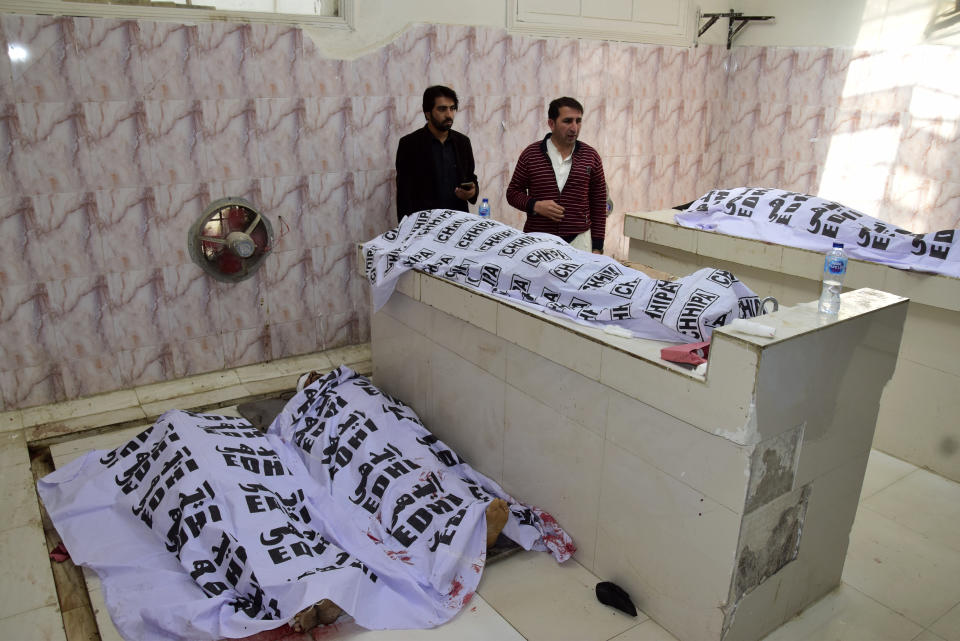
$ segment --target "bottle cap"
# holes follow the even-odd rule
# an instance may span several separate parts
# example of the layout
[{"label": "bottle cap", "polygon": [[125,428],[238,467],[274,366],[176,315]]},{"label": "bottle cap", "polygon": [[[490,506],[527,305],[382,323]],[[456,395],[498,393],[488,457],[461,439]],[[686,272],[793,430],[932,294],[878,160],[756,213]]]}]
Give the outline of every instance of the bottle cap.
[{"label": "bottle cap", "polygon": [[844,246],[844,244],[843,243],[835,242],[831,245],[835,248],[843,248]]},{"label": "bottle cap", "polygon": [[488,202],[488,198],[483,198],[482,201],[483,202],[485,203]]}]

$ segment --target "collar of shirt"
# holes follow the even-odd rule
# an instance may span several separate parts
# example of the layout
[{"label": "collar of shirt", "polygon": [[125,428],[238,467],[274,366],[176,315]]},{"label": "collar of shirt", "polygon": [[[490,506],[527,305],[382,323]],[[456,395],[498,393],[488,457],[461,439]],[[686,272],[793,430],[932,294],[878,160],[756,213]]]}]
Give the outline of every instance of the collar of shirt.
[{"label": "collar of shirt", "polygon": [[572,167],[572,162],[573,150],[567,158],[563,158],[560,151],[553,142],[551,137],[546,140],[546,151],[553,167],[557,182],[558,190],[562,192]]}]

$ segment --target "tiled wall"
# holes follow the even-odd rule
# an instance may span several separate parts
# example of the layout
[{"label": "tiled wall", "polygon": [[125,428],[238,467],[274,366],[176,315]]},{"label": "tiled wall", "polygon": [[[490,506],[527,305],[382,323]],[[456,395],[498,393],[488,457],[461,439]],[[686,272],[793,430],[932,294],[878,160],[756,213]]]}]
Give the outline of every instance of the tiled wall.
[{"label": "tiled wall", "polygon": [[[298,29],[280,26],[209,23],[194,25],[98,19],[0,15],[0,48],[19,43],[31,53],[24,63],[0,58],[0,410],[30,406],[367,340],[369,312],[362,283],[355,273],[352,246],[385,230],[395,222],[393,161],[398,138],[424,123],[419,104],[425,85],[447,83],[462,95],[456,127],[472,137],[483,196],[490,197],[494,218],[519,226],[523,215],[507,206],[503,194],[519,150],[544,134],[548,100],[568,93],[587,107],[582,139],[600,149],[616,210],[608,225],[607,252],[624,257],[623,211],[678,205],[719,184],[751,182],[815,191],[826,162],[825,142],[810,143],[800,125],[868,129],[882,111],[842,100],[844,75],[858,59],[852,54],[830,50],[735,49],[731,60],[723,47],[672,47],[510,36],[503,29],[437,25],[413,26],[394,42],[354,61],[325,59]],[[246,197],[264,208],[280,238],[265,265],[254,277],[235,286],[214,282],[189,261],[185,232],[211,200],[229,195]],[[934,198],[919,219],[956,207],[956,109],[952,120],[919,121],[907,112],[896,112],[925,183],[896,163],[881,182],[911,203]]]}]

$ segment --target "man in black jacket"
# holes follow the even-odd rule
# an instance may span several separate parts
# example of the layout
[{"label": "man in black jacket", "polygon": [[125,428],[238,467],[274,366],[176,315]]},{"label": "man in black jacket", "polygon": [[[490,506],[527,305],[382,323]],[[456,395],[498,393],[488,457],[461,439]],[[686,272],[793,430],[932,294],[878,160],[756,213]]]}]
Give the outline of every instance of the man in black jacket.
[{"label": "man in black jacket", "polygon": [[469,212],[467,202],[477,203],[478,184],[471,144],[468,137],[451,129],[458,106],[457,94],[450,88],[438,85],[427,88],[423,96],[423,111],[427,123],[424,127],[400,139],[396,155],[397,205],[398,222],[411,213],[427,209],[451,209]]}]

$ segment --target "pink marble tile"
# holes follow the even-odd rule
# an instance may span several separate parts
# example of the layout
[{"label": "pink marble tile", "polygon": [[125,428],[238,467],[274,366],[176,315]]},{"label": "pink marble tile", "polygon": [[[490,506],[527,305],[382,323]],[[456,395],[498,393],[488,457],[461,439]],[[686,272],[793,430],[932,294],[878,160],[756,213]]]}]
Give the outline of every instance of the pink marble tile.
[{"label": "pink marble tile", "polygon": [[111,307],[107,277],[100,275],[47,282],[52,317],[57,340],[58,352],[50,360],[88,358],[113,350],[118,341]]},{"label": "pink marble tile", "polygon": [[764,47],[761,56],[759,74],[757,84],[758,94],[765,102],[786,103],[789,98],[789,89],[793,82],[793,69],[795,65],[796,51],[790,48]]},{"label": "pink marble tile", "polygon": [[722,152],[726,150],[729,143],[730,133],[732,122],[732,114],[729,105],[724,102],[716,100],[707,100],[707,128],[705,142],[707,150],[713,152]]},{"label": "pink marble tile", "polygon": [[[313,287],[314,269],[312,262],[312,250],[308,249],[285,251],[274,251],[267,258],[270,265],[266,282],[267,300],[271,324],[298,321],[316,315],[317,304],[316,298],[329,292],[318,291]],[[331,295],[337,290],[330,290]]]},{"label": "pink marble tile", "polygon": [[263,362],[270,359],[272,354],[271,338],[269,326],[222,333],[222,338],[224,361],[224,367],[229,368]]},{"label": "pink marble tile", "polygon": [[892,198],[888,195],[877,207],[879,211],[875,215],[881,219],[917,233],[926,233],[948,229],[956,229],[960,227],[960,183],[955,183],[936,181],[925,178],[918,178],[908,172],[899,169],[894,172],[891,182],[891,191],[896,196]]},{"label": "pink marble tile", "polygon": [[241,330],[259,329],[269,324],[270,312],[268,304],[269,289],[266,285],[266,272],[270,267],[268,262],[251,277],[236,283],[222,283],[214,281],[211,285],[220,304],[220,322],[224,332],[233,332]]},{"label": "pink marble tile", "polygon": [[630,186],[630,159],[624,155],[617,157],[605,157],[603,161],[604,175],[607,183],[608,195],[614,202],[614,211],[621,214],[625,211],[634,207],[633,198],[634,194]]},{"label": "pink marble tile", "polygon": [[790,106],[784,103],[773,103],[765,102],[760,104],[754,125],[751,142],[749,148],[760,157],[781,157],[783,148],[783,139],[791,111]]},{"label": "pink marble tile", "polygon": [[324,315],[345,313],[355,308],[355,290],[350,284],[354,278],[359,278],[354,269],[356,250],[354,244],[343,244],[312,249],[311,257],[314,278],[311,284],[318,294],[315,304],[314,315]]},{"label": "pink marble tile", "polygon": [[822,105],[822,89],[829,64],[831,54],[829,49],[823,48],[805,48],[794,48],[795,54],[791,79],[787,87],[787,101],[794,105]]},{"label": "pink marble tile", "polygon": [[317,48],[311,38],[302,38],[302,60],[296,68],[297,74],[296,84],[299,95],[306,97],[342,97],[348,95],[347,88],[350,74],[349,69],[352,63],[346,61],[326,58]]},{"label": "pink marble tile", "polygon": [[578,140],[593,146],[603,156],[607,155],[606,149],[608,132],[607,121],[608,112],[606,99],[602,97],[593,97],[580,101],[584,106],[584,117]]},{"label": "pink marble tile", "polygon": [[243,198],[249,201],[257,208],[261,208],[263,201],[262,188],[263,180],[257,177],[243,178],[218,182],[211,182],[209,185],[211,202],[223,198]]},{"label": "pink marble tile", "polygon": [[346,95],[352,97],[361,97],[384,96],[388,95],[388,80],[383,72],[387,63],[387,51],[384,47],[345,64]]},{"label": "pink marble tile", "polygon": [[15,119],[12,113],[6,112],[6,121],[9,127],[13,151],[9,161],[14,188],[23,195],[81,190],[87,185],[87,172],[91,169],[85,141],[86,127],[84,110],[81,103],[44,102],[16,104]]},{"label": "pink marble tile", "polygon": [[595,123],[587,132],[593,131],[596,138],[596,133],[601,133],[603,153],[607,156],[625,156],[631,153],[629,136],[631,124],[633,120],[633,100],[629,98],[609,98],[605,101],[603,113],[602,129],[598,132]]},{"label": "pink marble tile", "polygon": [[48,355],[57,351],[57,344],[47,289],[44,283],[5,286],[0,302],[0,361],[3,369],[18,369],[42,364],[46,362]]},{"label": "pink marble tile", "polygon": [[659,92],[658,75],[664,53],[665,47],[653,45],[637,45],[634,51],[634,63],[635,67],[632,76],[632,95],[638,99],[659,99]]},{"label": "pink marble tile", "polygon": [[731,123],[727,145],[722,151],[735,154],[754,153],[755,133],[760,116],[761,103],[745,103],[735,103],[730,113]]},{"label": "pink marble tile", "polygon": [[470,87],[470,93],[475,96],[502,96],[508,93],[505,79],[508,48],[510,44],[510,37],[503,29],[488,27],[478,27],[473,31],[470,43],[470,61],[466,71],[465,86]]},{"label": "pink marble tile", "polygon": [[309,199],[309,180],[307,176],[284,176],[286,177],[266,178],[261,181],[261,212],[270,221],[274,235],[273,250],[282,252],[314,246],[316,231],[313,225],[306,226],[305,207]]},{"label": "pink marble tile", "polygon": [[391,97],[361,97],[352,99],[351,120],[348,124],[347,135],[348,139],[347,144],[351,145],[356,167],[361,170],[385,169],[393,166],[395,158],[388,149],[396,149],[396,145],[384,147],[384,143],[393,133],[399,140],[400,130],[397,125],[397,101]]},{"label": "pink marble tile", "polygon": [[357,344],[369,339],[364,337],[364,328],[369,338],[369,319],[360,317],[356,312],[346,312],[348,313],[326,315],[322,317],[319,338],[322,342],[322,349],[327,350],[349,345]]},{"label": "pink marble tile", "polygon": [[89,169],[86,173],[87,186],[110,189],[133,186],[146,183],[153,172],[151,155],[148,149],[148,132],[146,107],[142,101],[116,102],[88,102],[83,104],[87,134],[85,139]]},{"label": "pink marble tile", "polygon": [[605,88],[604,77],[608,62],[608,55],[609,44],[604,41],[582,40],[580,44],[580,53],[578,65],[578,76],[577,97],[582,103],[588,98],[598,98],[605,96]]},{"label": "pink marble tile", "polygon": [[[4,56],[0,54],[0,103],[12,102],[16,99],[13,93],[13,73],[11,65],[20,63],[12,61],[9,54],[11,51],[11,44],[7,40],[4,24],[7,15],[0,15],[0,51],[7,51],[8,55]],[[20,46],[14,43],[14,47]]]},{"label": "pink marble tile", "polygon": [[226,365],[225,354],[222,337],[218,334],[206,336],[192,340],[174,342],[170,347],[173,363],[173,375],[169,378],[178,377],[184,377],[224,369]]},{"label": "pink marble tile", "polygon": [[694,154],[704,152],[707,146],[707,130],[709,123],[709,111],[708,102],[704,100],[688,100],[683,100],[683,106],[676,139],[673,150],[683,154]]},{"label": "pink marble tile", "polygon": [[23,61],[11,62],[12,86],[11,96],[15,96],[17,101],[59,102],[76,100],[82,97],[84,85],[87,81],[87,71],[79,53],[74,19],[65,17],[5,15],[2,24],[8,45],[16,45],[26,50],[27,54]]},{"label": "pink marble tile", "polygon": [[708,56],[705,85],[705,98],[709,100],[725,100],[728,92],[732,53],[722,45],[707,45],[699,48],[705,50]]},{"label": "pink marble tile", "polygon": [[31,272],[27,259],[27,216],[32,212],[33,204],[29,197],[0,197],[0,264],[0,287],[5,287],[16,284],[24,284],[32,280]]},{"label": "pink marble tile", "polygon": [[[536,102],[501,96],[477,96],[471,103],[470,130],[471,142],[476,163],[492,162],[505,156],[515,159],[517,147],[521,148],[533,140],[527,133],[531,130],[530,111],[536,107]],[[505,149],[503,145],[510,145],[510,149]],[[502,123],[506,123],[506,131],[503,127]]]},{"label": "pink marble tile", "polygon": [[397,39],[385,47],[386,65],[380,72],[386,77],[386,85],[387,96],[421,96],[425,88],[424,79],[429,77],[430,58],[437,38],[437,26],[420,24],[408,29]]},{"label": "pink marble tile", "polygon": [[255,23],[250,25],[248,54],[250,58],[243,63],[250,66],[248,77],[250,82],[249,90],[253,96],[275,98],[300,96],[298,81],[301,74],[298,68],[303,60],[303,32],[299,27],[291,25]]},{"label": "pink marble tile", "polygon": [[662,51],[659,68],[656,75],[657,97],[662,100],[681,99],[687,99],[683,92],[682,79],[687,66],[687,49],[682,47],[664,46]]},{"label": "pink marble tile", "polygon": [[141,63],[143,72],[143,93],[148,100],[195,100],[207,95],[203,86],[202,67],[197,46],[198,36],[198,25],[147,21],[139,21]]},{"label": "pink marble tile", "polygon": [[684,101],[677,99],[658,101],[657,113],[655,122],[653,142],[654,154],[671,154],[677,152],[676,144],[678,139],[680,125],[682,118]]},{"label": "pink marble tile", "polygon": [[658,154],[655,158],[655,162],[651,184],[649,190],[649,195],[652,207],[659,209],[672,206],[676,200],[676,179],[679,168],[679,154]]},{"label": "pink marble tile", "polygon": [[635,71],[635,64],[634,55],[637,48],[631,44],[610,42],[607,51],[607,64],[603,77],[605,89],[604,93],[607,98],[622,98],[629,99],[633,97],[633,83]]},{"label": "pink marble tile", "polygon": [[753,101],[759,99],[758,86],[764,47],[739,47],[732,50],[730,59],[728,80],[729,86],[727,94],[728,99],[736,103]]},{"label": "pink marble tile", "polygon": [[289,176],[310,169],[302,167],[298,161],[301,156],[300,145],[306,142],[302,136],[306,123],[306,98],[271,98],[256,100],[257,136],[259,143],[259,162],[262,175],[269,176]]},{"label": "pink marble tile", "polygon": [[844,94],[844,88],[848,79],[848,73],[853,63],[867,56],[867,54],[860,52],[855,53],[853,50],[845,48],[831,48],[828,55],[825,73],[819,89],[819,104],[826,106],[838,106]]},{"label": "pink marble tile", "polygon": [[960,119],[924,118],[905,114],[904,127],[898,150],[897,164],[919,174],[938,181],[957,182],[960,177]]},{"label": "pink marble tile", "polygon": [[777,144],[780,150],[779,154],[789,162],[811,162],[817,160],[817,144],[824,124],[825,108],[821,106],[802,104],[792,104],[787,108],[785,128]]},{"label": "pink marble tile", "polygon": [[679,87],[679,95],[686,100],[707,100],[707,76],[710,69],[710,47],[697,47],[687,51],[685,65],[682,71]]},{"label": "pink marble tile", "polygon": [[26,233],[25,255],[33,278],[40,280],[58,280],[102,273],[104,261],[98,224],[96,196],[93,192],[42,195],[31,197],[29,209],[23,210]]},{"label": "pink marble tile", "polygon": [[[354,175],[351,171],[342,173],[316,174],[308,177],[308,199],[303,211],[300,227],[305,239],[305,245],[311,247],[321,247],[349,242],[359,242],[362,238],[362,214],[355,208],[356,202],[354,195]],[[392,210],[395,212],[395,201]]]},{"label": "pink marble tile", "polygon": [[158,185],[153,188],[156,205],[156,214],[152,221],[156,223],[155,229],[159,238],[161,260],[163,265],[177,265],[191,262],[187,241],[187,232],[214,198],[211,194],[211,186],[205,183],[194,184]]},{"label": "pink marble tile", "polygon": [[4,410],[22,408],[67,400],[61,369],[59,363],[54,363],[14,370],[4,371],[0,375],[0,390],[3,396]]},{"label": "pink marble tile", "polygon": [[658,101],[654,99],[636,99],[631,110],[631,118],[628,135],[629,139],[629,153],[633,155],[654,153],[654,139],[657,126],[657,115],[659,107]]},{"label": "pink marble tile", "polygon": [[635,204],[635,208],[640,211],[654,209],[652,188],[656,166],[656,157],[652,153],[644,154],[631,155],[629,167],[630,175],[629,180],[630,198]]},{"label": "pink marble tile", "polygon": [[563,96],[575,96],[579,93],[578,86],[578,62],[580,58],[580,52],[581,40],[573,39],[548,38],[544,42],[544,47],[540,70],[541,74],[540,83],[543,97],[547,98],[547,102],[555,98]]},{"label": "pink marble tile", "polygon": [[395,169],[387,170],[354,172],[353,210],[348,219],[347,240],[351,242],[364,242],[397,225],[396,200]]},{"label": "pink marble tile", "polygon": [[755,162],[755,158],[752,154],[734,153],[728,153],[724,155],[718,186],[722,188],[728,188],[744,186],[753,186],[750,182],[754,173],[753,167]]},{"label": "pink marble tile", "polygon": [[420,93],[428,86],[439,84],[450,87],[457,91],[462,100],[468,92],[468,86],[465,81],[468,68],[471,63],[470,53],[471,49],[471,44],[475,38],[475,27],[459,25],[436,25],[435,35],[428,62],[426,79]]},{"label": "pink marble tile", "polygon": [[776,188],[784,183],[785,163],[782,158],[770,157],[757,157],[755,160],[752,173],[750,177],[750,185],[761,187]]},{"label": "pink marble tile", "polygon": [[138,187],[96,192],[96,212],[98,229],[103,255],[103,269],[109,273],[143,269],[163,263],[162,248],[160,232],[157,228],[157,204],[153,187]]},{"label": "pink marble tile", "polygon": [[697,178],[695,192],[697,199],[708,191],[719,187],[719,181],[722,159],[722,155],[717,152],[707,152],[698,156],[700,162],[700,166]]},{"label": "pink marble tile", "polygon": [[84,69],[80,92],[83,99],[89,101],[134,101],[142,98],[144,93],[141,38],[139,23],[135,21],[94,18],[73,18],[76,49]]},{"label": "pink marble tile", "polygon": [[801,193],[814,194],[818,194],[822,167],[820,164],[808,162],[792,162],[786,161],[784,165],[781,188]]},{"label": "pink marble tile", "polygon": [[324,348],[322,344],[318,329],[318,318],[312,317],[291,322],[270,324],[272,358],[277,359],[315,352]]},{"label": "pink marble tile", "polygon": [[261,175],[259,155],[259,138],[257,130],[256,102],[252,99],[236,99],[232,100],[202,100],[202,109],[204,128],[205,164],[210,178],[220,180],[230,180]]},{"label": "pink marble tile", "polygon": [[932,186],[930,203],[921,223],[919,231],[936,231],[950,229],[960,229],[960,182],[945,182],[935,181]]},{"label": "pink marble tile", "polygon": [[702,195],[698,188],[698,182],[702,164],[702,156],[698,154],[680,154],[677,163],[676,171],[671,195],[672,199],[666,206],[670,207],[691,201]]},{"label": "pink marble tile", "polygon": [[234,99],[244,101],[256,96],[249,93],[257,84],[259,73],[251,51],[251,24],[219,22],[198,24],[196,47],[201,83],[199,87],[194,87],[202,93],[194,97],[222,100]]},{"label": "pink marble tile", "polygon": [[121,380],[125,387],[132,387],[151,384],[176,378],[172,344],[164,343],[130,350],[121,350],[117,352],[117,359]]},{"label": "pink marble tile", "polygon": [[203,122],[203,103],[198,100],[165,100],[146,102],[148,152],[151,160],[151,172],[149,179],[151,183],[171,184],[191,182],[210,173],[206,164],[208,160]]},{"label": "pink marble tile", "polygon": [[159,307],[165,327],[165,337],[174,341],[186,341],[219,333],[223,325],[221,314],[223,305],[220,296],[222,288],[218,287],[219,283],[194,264],[183,264],[163,268],[159,281],[162,285],[161,301],[154,304],[154,308]]},{"label": "pink marble tile", "polygon": [[6,197],[10,197],[16,194],[15,190],[16,180],[12,161],[13,151],[13,139],[11,126],[16,126],[18,122],[15,103],[10,102],[0,102],[0,193]]},{"label": "pink marble tile", "polygon": [[548,79],[542,71],[546,64],[545,53],[547,40],[517,35],[509,36],[505,67],[505,91],[515,96],[544,96],[546,88],[543,83]]},{"label": "pink marble tile", "polygon": [[170,333],[167,322],[162,268],[134,270],[107,275],[105,279],[106,283],[104,310],[110,314],[116,347],[122,349],[134,349],[162,343]]},{"label": "pink marble tile", "polygon": [[78,359],[65,359],[60,362],[60,369],[66,398],[73,399],[90,396],[119,389],[124,386],[118,357],[113,351],[107,351],[91,357]]},{"label": "pink marble tile", "polygon": [[327,98],[306,98],[304,121],[296,147],[297,154],[296,160],[301,172],[307,174],[343,171],[356,166],[355,147],[348,138],[348,125],[353,119],[353,102],[350,98],[335,97]]}]

